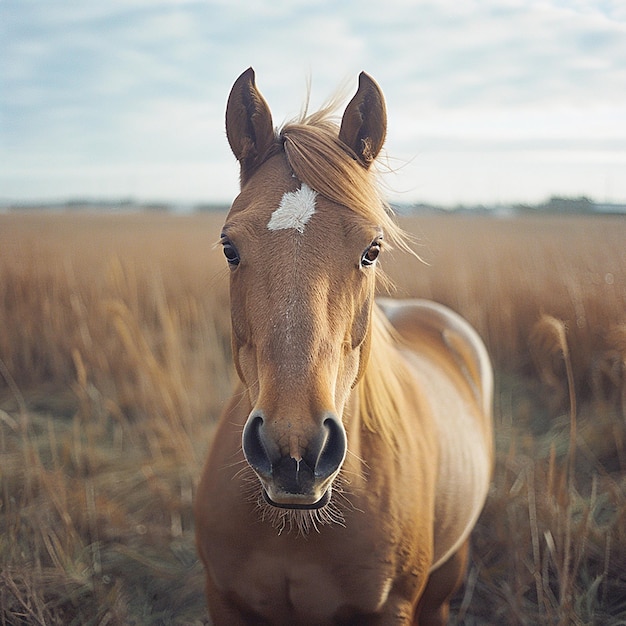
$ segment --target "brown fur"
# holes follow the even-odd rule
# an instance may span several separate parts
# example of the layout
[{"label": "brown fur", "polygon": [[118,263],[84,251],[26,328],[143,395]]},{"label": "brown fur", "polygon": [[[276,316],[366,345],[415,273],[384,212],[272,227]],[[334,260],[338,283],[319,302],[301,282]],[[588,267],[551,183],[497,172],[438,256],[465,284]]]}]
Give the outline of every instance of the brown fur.
[{"label": "brown fur", "polygon": [[[468,536],[485,499],[491,470],[491,370],[483,345],[466,322],[445,308],[427,302],[383,303],[387,318],[373,301],[378,269],[358,264],[363,253],[382,233],[386,241],[405,248],[406,239],[392,220],[373,180],[371,166],[384,141],[386,116],[381,91],[367,75],[360,76],[359,90],[347,108],[339,129],[319,114],[286,126],[278,135],[267,136],[272,118],[249,69],[234,84],[227,110],[228,139],[242,167],[242,188],[225,223],[223,241],[237,250],[239,262],[230,274],[234,359],[241,381],[218,425],[196,497],[197,546],[207,572],[207,599],[215,624],[378,624],[445,623],[448,599],[463,579]],[[318,193],[316,211],[304,231],[267,229],[267,223],[285,193],[297,190],[303,182]],[[282,463],[319,465],[307,487],[285,487],[278,479]],[[326,457],[340,449],[345,431],[348,453],[335,467]],[[330,503],[319,509],[292,509],[317,505],[333,485]],[[264,491],[285,509],[268,505],[261,495]]]}]

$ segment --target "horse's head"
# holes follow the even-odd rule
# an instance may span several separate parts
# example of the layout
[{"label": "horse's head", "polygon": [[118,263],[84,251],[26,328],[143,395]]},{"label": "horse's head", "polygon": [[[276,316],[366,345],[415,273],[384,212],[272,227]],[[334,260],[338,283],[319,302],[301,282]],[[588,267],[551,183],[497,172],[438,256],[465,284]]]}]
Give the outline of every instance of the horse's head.
[{"label": "horse's head", "polygon": [[382,246],[387,214],[371,180],[370,166],[383,144],[386,128],[386,115],[382,94],[372,79],[361,73],[358,92],[347,106],[338,131],[321,119],[285,126],[279,134],[274,132],[270,110],[256,87],[252,68],[248,70],[234,83],[227,106],[226,122],[228,141],[241,166],[241,192],[233,204],[223,229],[222,244],[231,272],[232,341],[235,364],[253,407],[243,430],[243,453],[261,481],[267,502],[285,508],[320,508],[330,500],[331,485],[343,463],[348,445],[342,418],[351,390],[358,381],[368,358],[370,321],[375,287],[376,260]]}]

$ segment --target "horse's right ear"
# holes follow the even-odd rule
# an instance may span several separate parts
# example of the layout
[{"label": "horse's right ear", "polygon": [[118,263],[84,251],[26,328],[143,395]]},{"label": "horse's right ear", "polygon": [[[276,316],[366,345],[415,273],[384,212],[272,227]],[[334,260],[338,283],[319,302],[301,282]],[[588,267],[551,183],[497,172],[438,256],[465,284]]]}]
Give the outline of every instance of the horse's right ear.
[{"label": "horse's right ear", "polygon": [[255,84],[255,74],[253,69],[249,68],[239,76],[232,88],[228,99],[226,111],[226,133],[231,148],[241,167],[241,180],[242,184],[264,160],[275,139],[270,109]]}]

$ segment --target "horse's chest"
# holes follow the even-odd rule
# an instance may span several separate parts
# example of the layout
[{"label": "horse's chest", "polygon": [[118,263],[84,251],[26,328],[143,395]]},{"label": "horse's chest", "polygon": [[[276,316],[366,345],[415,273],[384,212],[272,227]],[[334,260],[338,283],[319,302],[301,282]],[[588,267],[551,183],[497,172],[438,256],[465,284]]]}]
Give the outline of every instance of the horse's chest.
[{"label": "horse's chest", "polygon": [[284,555],[259,551],[250,554],[236,576],[229,581],[230,590],[246,610],[274,624],[325,624],[336,623],[352,618],[356,614],[366,614],[375,612],[385,603],[391,587],[391,576],[365,576],[360,572],[329,559],[324,560],[312,559],[300,554],[297,558],[288,558]]}]

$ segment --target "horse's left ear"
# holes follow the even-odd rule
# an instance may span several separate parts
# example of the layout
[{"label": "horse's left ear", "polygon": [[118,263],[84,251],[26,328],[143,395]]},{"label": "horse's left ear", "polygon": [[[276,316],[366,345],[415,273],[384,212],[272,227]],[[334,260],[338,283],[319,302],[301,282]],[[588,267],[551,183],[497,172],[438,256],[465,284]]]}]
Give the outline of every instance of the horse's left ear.
[{"label": "horse's left ear", "polygon": [[226,111],[226,129],[228,141],[235,156],[240,163],[241,169],[241,179],[242,185],[258,166],[262,163],[275,140],[271,112],[266,102],[256,86],[254,69],[250,68],[241,74],[232,87],[228,100]]},{"label": "horse's left ear", "polygon": [[342,119],[339,135],[339,139],[353,151],[362,165],[368,169],[382,148],[386,136],[387,120],[386,109],[383,94],[376,82],[364,71],[359,76],[359,84],[357,92],[347,106]]}]

